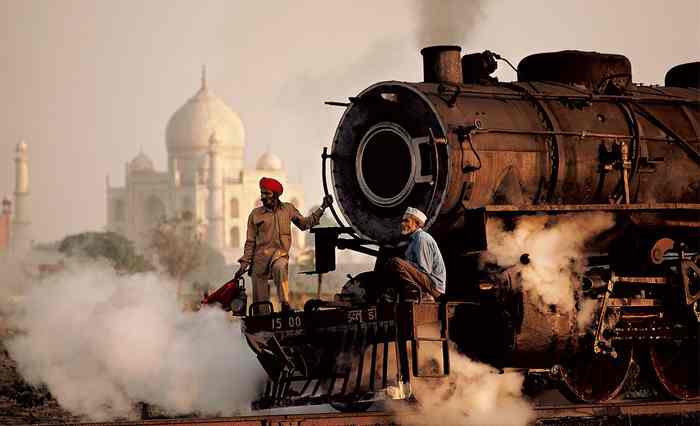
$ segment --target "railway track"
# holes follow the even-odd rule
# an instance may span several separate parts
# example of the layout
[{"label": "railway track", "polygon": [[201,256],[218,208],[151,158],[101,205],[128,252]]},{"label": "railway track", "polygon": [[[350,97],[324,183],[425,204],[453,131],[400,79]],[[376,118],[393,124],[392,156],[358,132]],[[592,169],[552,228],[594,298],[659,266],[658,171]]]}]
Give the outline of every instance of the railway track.
[{"label": "railway track", "polygon": [[[603,424],[636,424],[634,419],[648,419],[642,424],[652,424],[648,420],[657,416],[662,424],[693,425],[700,419],[700,401],[672,401],[668,402],[648,401],[625,402],[600,404],[545,405],[534,407],[538,417],[535,423],[540,425],[553,424],[599,425]],[[250,416],[223,418],[158,419],[152,420],[83,423],[68,423],[77,426],[220,426],[361,426],[400,425],[415,412],[407,410],[395,413],[379,412],[347,413],[298,414],[278,415]],[[621,422],[616,423],[615,418]]]}]

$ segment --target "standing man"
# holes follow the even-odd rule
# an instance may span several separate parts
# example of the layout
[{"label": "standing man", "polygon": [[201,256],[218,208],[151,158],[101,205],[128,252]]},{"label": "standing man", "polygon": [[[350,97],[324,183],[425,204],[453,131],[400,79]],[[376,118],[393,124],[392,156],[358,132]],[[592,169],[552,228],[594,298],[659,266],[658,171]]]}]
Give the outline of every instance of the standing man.
[{"label": "standing man", "polygon": [[446,292],[446,272],[445,265],[438,246],[433,237],[422,229],[427,219],[425,214],[416,208],[408,207],[403,216],[400,225],[402,235],[408,237],[409,242],[405,254],[405,258],[395,257],[390,257],[382,267],[389,280],[398,278],[402,285],[398,290],[405,295],[412,285],[420,287],[423,295],[423,301],[432,301]]},{"label": "standing man", "polygon": [[291,223],[295,224],[300,230],[306,230],[319,223],[324,210],[333,203],[333,198],[329,195],[325,197],[320,208],[307,217],[302,216],[292,203],[282,202],[279,198],[283,191],[283,185],[278,181],[271,178],[263,177],[259,182],[262,206],[253,209],[249,216],[247,224],[247,235],[243,255],[239,260],[240,266],[233,279],[239,279],[249,268],[252,279],[253,302],[269,301],[270,295],[268,280],[273,278],[281,305],[282,311],[289,311],[288,272],[289,251],[291,244]]}]

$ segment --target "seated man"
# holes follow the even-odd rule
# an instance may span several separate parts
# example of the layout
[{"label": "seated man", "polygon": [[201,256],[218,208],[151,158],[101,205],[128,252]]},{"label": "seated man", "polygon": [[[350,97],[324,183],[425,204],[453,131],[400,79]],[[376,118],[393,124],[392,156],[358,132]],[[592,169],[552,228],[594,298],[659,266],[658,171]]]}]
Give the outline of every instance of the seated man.
[{"label": "seated man", "polygon": [[419,286],[423,295],[423,301],[431,301],[445,293],[446,272],[445,265],[436,241],[426,232],[422,230],[426,220],[426,215],[417,208],[408,207],[401,220],[401,233],[408,238],[409,243],[405,253],[405,258],[391,257],[380,267],[388,280],[395,280],[397,277],[402,284],[398,289],[405,299],[412,286]]}]

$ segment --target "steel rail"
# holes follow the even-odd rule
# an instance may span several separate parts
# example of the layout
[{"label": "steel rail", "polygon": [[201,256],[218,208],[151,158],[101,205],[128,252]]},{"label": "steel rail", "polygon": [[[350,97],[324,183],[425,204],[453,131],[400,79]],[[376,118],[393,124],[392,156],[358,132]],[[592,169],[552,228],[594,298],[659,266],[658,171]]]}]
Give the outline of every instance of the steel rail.
[{"label": "steel rail", "polygon": [[[382,425],[402,425],[402,420],[412,418],[418,413],[413,410],[404,410],[393,413],[387,412],[340,413],[301,414],[252,416],[220,418],[200,418],[178,419],[77,423],[67,423],[68,425],[83,426],[235,426],[314,426],[353,425],[359,426]],[[562,418],[585,418],[626,417],[657,415],[679,415],[700,414],[700,401],[658,401],[637,400],[633,401],[623,401],[600,404],[580,404],[542,405],[533,407],[538,420],[548,420]]]}]

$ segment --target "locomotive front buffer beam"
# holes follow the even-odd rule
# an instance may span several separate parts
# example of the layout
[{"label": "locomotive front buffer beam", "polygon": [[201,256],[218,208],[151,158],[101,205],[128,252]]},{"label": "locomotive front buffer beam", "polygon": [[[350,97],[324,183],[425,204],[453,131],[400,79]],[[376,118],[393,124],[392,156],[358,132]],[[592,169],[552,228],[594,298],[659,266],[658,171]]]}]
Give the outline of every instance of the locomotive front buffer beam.
[{"label": "locomotive front buffer beam", "polygon": [[344,307],[327,301],[322,308],[290,313],[274,313],[245,318],[245,336],[268,374],[269,380],[261,397],[252,404],[254,409],[331,403],[338,410],[357,410],[375,401],[389,399],[413,400],[412,381],[416,378],[437,378],[447,376],[450,370],[448,326],[455,309],[455,303],[428,303],[406,302],[359,307]]}]

